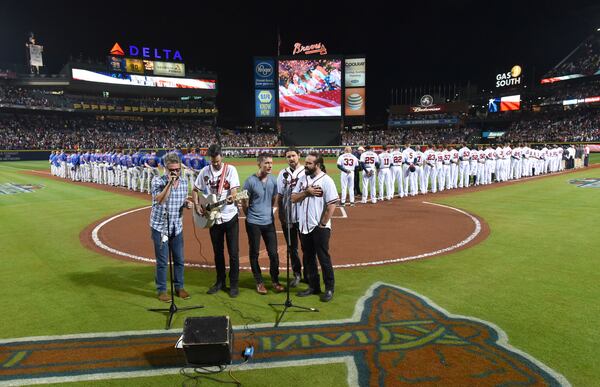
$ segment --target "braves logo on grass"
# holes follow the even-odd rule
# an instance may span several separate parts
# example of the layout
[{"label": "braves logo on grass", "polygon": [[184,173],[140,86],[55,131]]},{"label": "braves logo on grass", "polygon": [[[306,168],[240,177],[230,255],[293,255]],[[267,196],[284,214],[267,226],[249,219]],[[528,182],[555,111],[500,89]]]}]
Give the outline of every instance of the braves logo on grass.
[{"label": "braves logo on grass", "polygon": [[43,185],[37,184],[22,184],[8,183],[0,184],[0,194],[8,194],[29,193],[39,189],[43,188]]},{"label": "braves logo on grass", "polygon": [[573,184],[579,186],[577,187],[592,188],[600,188],[600,178],[585,178],[581,179],[574,179],[569,181],[570,184]]},{"label": "braves logo on grass", "polygon": [[[472,318],[452,315],[425,298],[409,290],[379,283],[373,285],[359,301],[352,318],[345,320],[288,324],[275,328],[264,325],[252,327],[251,337],[242,329],[235,329],[235,353],[239,355],[249,339],[255,347],[255,359],[239,369],[283,367],[344,362],[348,366],[348,385],[466,385],[488,386],[509,385],[532,386],[536,385],[569,386],[568,380],[528,355],[508,345],[508,339],[503,332],[492,324]],[[9,382],[36,383],[155,375],[177,373],[185,363],[182,355],[172,347],[181,333],[153,331],[31,339],[0,343],[0,385]]]}]

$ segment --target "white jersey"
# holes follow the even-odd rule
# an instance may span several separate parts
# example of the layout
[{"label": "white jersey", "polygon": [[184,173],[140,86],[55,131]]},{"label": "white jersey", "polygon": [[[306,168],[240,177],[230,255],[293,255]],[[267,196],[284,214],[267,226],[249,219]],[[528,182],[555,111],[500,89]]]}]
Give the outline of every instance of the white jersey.
[{"label": "white jersey", "polygon": [[393,167],[401,167],[403,163],[403,157],[402,152],[398,150],[395,150],[391,152]]},{"label": "white jersey", "polygon": [[435,165],[436,153],[435,151],[431,149],[427,149],[424,153],[423,151],[423,156],[425,163],[431,167],[434,167]]},{"label": "white jersey", "polygon": [[[223,164],[220,170],[215,170],[210,164],[202,169],[196,179],[194,185],[197,189],[206,194],[215,194],[218,201],[226,199],[231,194],[231,190],[240,187],[239,177],[235,167],[228,164]],[[220,211],[221,217],[216,220],[216,224],[227,222],[238,214],[238,209],[237,204],[232,203],[223,205]],[[227,170],[223,180],[221,176],[224,170]]]},{"label": "white jersey", "polygon": [[458,156],[461,161],[469,161],[471,156],[471,152],[469,148],[465,147],[462,147],[458,152]]},{"label": "white jersey", "polygon": [[489,160],[493,161],[500,157],[498,155],[498,154],[495,150],[491,148],[487,148],[485,151],[485,155],[487,160]]},{"label": "white jersey", "polygon": [[509,159],[512,155],[512,149],[509,147],[505,147],[504,150],[504,157],[505,159]]},{"label": "white jersey", "polygon": [[379,154],[379,168],[382,169],[389,168],[391,167],[393,163],[393,159],[394,159],[392,154],[387,152],[383,152]]},{"label": "white jersey", "polygon": [[379,158],[377,154],[375,152],[371,151],[366,151],[362,153],[360,158],[360,162],[364,164],[364,167],[366,171],[374,171],[376,167],[376,164],[379,164]]},{"label": "white jersey", "polygon": [[444,163],[444,151],[436,151],[435,154],[435,158],[437,167],[441,167]]},{"label": "white jersey", "polygon": [[[322,197],[309,196],[297,204],[298,208],[298,217],[299,227],[302,234],[309,234],[320,223],[322,215],[327,205],[337,202],[339,198],[336,186],[332,178],[323,172],[313,177],[309,176],[305,174],[298,182],[293,191],[295,194],[306,190],[309,186],[322,188],[323,193]],[[326,225],[327,228],[331,228],[331,220],[329,220]]]},{"label": "white jersey", "polygon": [[473,162],[478,162],[479,160],[480,151],[475,149],[470,152],[470,160]]},{"label": "white jersey", "polygon": [[522,155],[522,149],[518,147],[512,150],[512,153],[513,159],[520,160]]},{"label": "white jersey", "polygon": [[353,172],[355,167],[359,165],[359,161],[353,154],[349,153],[345,153],[341,155],[340,155],[337,160],[337,165],[342,167],[347,173],[352,172]]},{"label": "white jersey", "polygon": [[[296,169],[292,171],[291,166],[281,170],[277,178],[277,193],[282,196],[283,208],[279,209],[279,211],[287,211],[287,207],[288,203],[291,203],[291,194],[299,179],[303,177],[305,173],[305,168],[299,164]],[[297,216],[297,205],[292,204],[290,219],[292,223],[296,223],[298,221]],[[284,177],[285,174],[288,178]]]},{"label": "white jersey", "polygon": [[500,147],[497,147],[495,150],[496,154],[496,158],[499,159],[504,159],[505,157],[504,148]]},{"label": "white jersey", "polygon": [[442,151],[443,159],[443,164],[446,165],[450,165],[452,157],[451,151],[449,150],[444,150]]},{"label": "white jersey", "polygon": [[403,161],[410,164],[410,163],[414,163],[415,153],[415,151],[411,148],[410,147],[405,149],[402,152],[403,157]]},{"label": "white jersey", "polygon": [[452,163],[457,164],[458,164],[459,160],[459,153],[456,149],[452,149],[451,151],[450,149],[451,159]]},{"label": "white jersey", "polygon": [[424,156],[423,152],[417,151],[415,153],[415,164],[419,166],[423,166],[424,162]]}]

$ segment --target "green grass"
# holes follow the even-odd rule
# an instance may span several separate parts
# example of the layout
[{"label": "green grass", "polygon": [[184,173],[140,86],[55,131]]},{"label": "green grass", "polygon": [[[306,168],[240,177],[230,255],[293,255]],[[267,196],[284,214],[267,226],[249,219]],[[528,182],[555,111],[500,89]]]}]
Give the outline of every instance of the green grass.
[{"label": "green grass", "polygon": [[[568,184],[568,180],[579,177],[600,177],[600,169],[564,175],[436,200],[480,215],[489,224],[492,234],[481,244],[454,254],[411,263],[336,272],[336,299],[319,313],[318,319],[341,319],[351,315],[356,301],[374,281],[382,281],[410,288],[424,295],[451,312],[491,321],[507,332],[512,345],[532,355],[564,375],[576,386],[600,386],[600,271],[597,213],[600,209],[600,190],[584,189]],[[4,298],[1,338],[103,331],[154,329],[163,327],[164,316],[144,310],[158,305],[154,297],[153,267],[110,259],[83,248],[79,242],[79,231],[97,219],[129,208],[145,205],[147,201],[45,178],[17,173],[19,168],[47,168],[44,162],[0,163],[0,182],[41,183],[47,187],[34,193],[0,196],[0,240],[3,268],[0,277]],[[180,306],[202,303],[208,308],[201,315],[230,315],[235,325],[244,323],[232,306],[238,306],[246,315],[264,322],[274,322],[275,312],[266,304],[282,300],[277,295],[259,296],[252,291],[253,280],[250,273],[241,273],[241,296],[232,304],[226,296],[204,297],[204,292],[214,279],[213,271],[186,270],[186,287],[195,297]],[[346,379],[345,366],[331,366],[250,371],[235,373],[246,385],[268,385],[293,380],[302,371],[302,385],[316,384],[324,374],[337,384]],[[182,383],[183,377],[176,375],[128,380],[127,385],[161,385]],[[257,170],[252,166],[239,166],[240,180]],[[287,320],[315,319],[315,315],[299,314],[288,315]],[[174,326],[180,328],[187,314],[183,313],[175,317]],[[123,381],[101,381],[93,385],[122,385]],[[328,166],[330,172],[338,171],[334,166]]]}]

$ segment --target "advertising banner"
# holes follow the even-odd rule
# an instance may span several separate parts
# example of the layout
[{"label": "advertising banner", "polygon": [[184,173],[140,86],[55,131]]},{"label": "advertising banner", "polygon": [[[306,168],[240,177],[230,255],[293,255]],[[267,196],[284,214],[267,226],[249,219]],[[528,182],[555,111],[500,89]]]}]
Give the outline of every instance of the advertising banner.
[{"label": "advertising banner", "polygon": [[153,74],[163,76],[172,76],[185,77],[185,65],[182,63],[168,62],[154,61],[154,65]]},{"label": "advertising banner", "polygon": [[254,76],[255,88],[274,89],[275,87],[275,61],[272,59],[254,59]]},{"label": "advertising banner", "polygon": [[355,58],[351,59],[345,59],[345,87],[364,87],[366,83],[366,58]]},{"label": "advertising banner", "polygon": [[272,88],[272,90],[255,90],[255,112],[257,118],[271,117],[275,117],[275,92]]},{"label": "advertising banner", "polygon": [[365,102],[366,104],[365,88],[345,88],[345,116],[365,116]]},{"label": "advertising banner", "polygon": [[126,58],[125,60],[126,68],[126,72],[129,73],[144,74],[144,64],[142,60],[140,59],[134,59]]}]

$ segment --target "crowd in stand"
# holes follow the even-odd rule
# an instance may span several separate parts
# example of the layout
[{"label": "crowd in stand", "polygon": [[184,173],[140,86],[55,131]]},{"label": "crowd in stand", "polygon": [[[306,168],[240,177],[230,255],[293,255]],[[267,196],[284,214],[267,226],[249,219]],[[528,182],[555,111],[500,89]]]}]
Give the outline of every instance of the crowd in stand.
[{"label": "crowd in stand", "polygon": [[191,120],[161,119],[147,119],[139,121],[116,121],[76,118],[66,119],[62,116],[26,115],[7,114],[0,116],[0,149],[54,149],[61,148],[70,149],[143,148],[172,148],[179,144],[192,144],[203,147],[207,146],[217,141],[215,131],[211,126]]},{"label": "crowd in stand", "polygon": [[171,100],[159,98],[127,98],[105,97],[79,94],[75,95],[66,94],[62,91],[55,91],[17,87],[2,85],[0,88],[0,104],[9,104],[25,106],[39,106],[57,108],[73,108],[73,104],[100,104],[122,106],[152,107],[183,108],[213,108],[200,100]]},{"label": "crowd in stand", "polygon": [[549,89],[547,92],[552,94],[541,98],[542,99],[541,104],[544,105],[555,103],[560,103],[564,100],[577,99],[600,96],[600,81],[591,81],[584,84],[571,85],[565,84],[549,85]]},{"label": "crowd in stand", "polygon": [[275,133],[238,132],[238,133],[226,130],[220,130],[219,134],[221,146],[224,147],[237,147],[262,146],[271,147],[280,145],[279,136]]},{"label": "crowd in stand", "polygon": [[513,123],[503,138],[509,141],[542,142],[579,142],[600,141],[600,114],[592,110],[586,111],[576,112],[566,117],[529,120],[523,120]]},{"label": "crowd in stand", "polygon": [[600,69],[600,33],[597,32],[591,36],[564,62],[560,64],[546,74],[547,77],[576,74],[592,75]]},{"label": "crowd in stand", "polygon": [[440,143],[451,143],[455,144],[463,142],[469,142],[472,136],[479,133],[480,129],[470,128],[411,128],[369,131],[347,131],[342,133],[342,145],[347,145],[352,146],[370,144],[399,144],[412,143],[417,144]]}]

